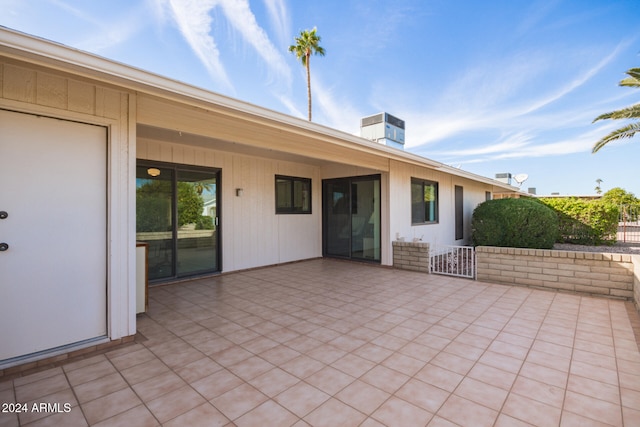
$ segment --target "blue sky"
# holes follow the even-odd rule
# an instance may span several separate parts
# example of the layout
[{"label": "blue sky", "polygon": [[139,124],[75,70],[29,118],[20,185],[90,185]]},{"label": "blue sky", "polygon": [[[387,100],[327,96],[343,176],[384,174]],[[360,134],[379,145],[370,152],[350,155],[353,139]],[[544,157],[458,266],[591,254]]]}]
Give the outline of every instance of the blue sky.
[{"label": "blue sky", "polygon": [[406,121],[406,150],[487,177],[504,172],[529,174],[521,188],[535,187],[538,194],[594,194],[598,178],[604,191],[619,186],[640,196],[640,137],[606,146],[598,154],[591,154],[591,147],[600,137],[625,124],[619,121],[591,122],[599,114],[640,102],[640,90],[617,87],[626,70],[640,66],[640,0],[395,0],[326,0],[319,2],[295,0],[0,0],[0,25],[56,41],[171,78],[301,118],[306,118],[306,79],[303,66],[286,50],[300,30],[316,27],[327,56],[311,58],[314,121],[353,134],[359,134],[359,118],[385,111]]}]

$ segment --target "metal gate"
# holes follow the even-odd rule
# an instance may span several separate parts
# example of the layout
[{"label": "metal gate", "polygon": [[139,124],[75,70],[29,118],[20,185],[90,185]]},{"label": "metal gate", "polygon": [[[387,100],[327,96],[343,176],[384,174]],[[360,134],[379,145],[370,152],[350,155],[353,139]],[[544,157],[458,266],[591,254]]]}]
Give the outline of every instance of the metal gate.
[{"label": "metal gate", "polygon": [[627,243],[631,242],[640,243],[640,206],[636,205],[622,205],[620,208],[620,212],[617,236],[617,241]]},{"label": "metal gate", "polygon": [[473,247],[469,246],[441,246],[430,250],[429,259],[430,257],[430,273],[475,279],[476,273],[475,251]]}]

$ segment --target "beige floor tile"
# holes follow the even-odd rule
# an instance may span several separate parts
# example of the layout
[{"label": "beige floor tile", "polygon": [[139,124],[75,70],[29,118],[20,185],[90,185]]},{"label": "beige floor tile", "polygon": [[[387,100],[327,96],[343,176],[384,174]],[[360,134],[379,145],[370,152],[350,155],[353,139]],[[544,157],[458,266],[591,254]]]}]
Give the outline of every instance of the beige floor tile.
[{"label": "beige floor tile", "polygon": [[513,393],[508,396],[501,413],[508,415],[521,421],[527,422],[533,425],[542,427],[546,426],[559,425],[560,420],[561,410],[552,406]]},{"label": "beige floor tile", "polygon": [[454,394],[497,411],[499,412],[508,394],[507,390],[483,382],[472,378],[466,377],[455,390]]},{"label": "beige floor tile", "polygon": [[111,362],[116,368],[116,369],[121,370],[155,359],[155,355],[145,348],[125,354],[120,355],[109,358]]},{"label": "beige floor tile", "polygon": [[84,403],[128,387],[128,385],[118,371],[112,374],[84,383],[74,387],[74,391],[80,403]]},{"label": "beige floor tile", "polygon": [[326,365],[310,357],[305,355],[301,355],[291,360],[286,362],[280,366],[282,369],[301,379],[303,379],[322,369]]},{"label": "beige floor tile", "polygon": [[15,393],[17,402],[24,402],[29,401],[58,392],[62,391],[66,389],[70,389],[70,386],[65,375],[60,373],[56,375],[48,377],[19,386],[15,386]]},{"label": "beige floor tile", "polygon": [[142,403],[140,400],[129,387],[80,405],[89,424],[95,424],[108,418],[112,417],[128,410]]},{"label": "beige floor tile", "polygon": [[106,360],[100,362],[73,370],[66,373],[69,383],[74,386],[108,375],[118,372],[109,360]]},{"label": "beige floor tile", "polygon": [[275,368],[249,381],[250,384],[269,397],[273,397],[287,389],[302,380],[294,376],[279,368]]},{"label": "beige floor tile", "polygon": [[[474,365],[474,361],[455,355],[448,353],[442,352],[432,359],[430,363],[432,364],[457,373],[461,375],[466,375],[472,367]],[[499,355],[497,356],[504,357]]]},{"label": "beige floor tile", "polygon": [[156,359],[121,371],[120,372],[129,384],[136,384],[157,376],[170,372],[170,369],[163,363],[160,360]]},{"label": "beige floor tile", "polygon": [[411,379],[398,390],[394,395],[433,414],[437,412],[438,410],[447,399],[451,393],[416,379]]},{"label": "beige floor tile", "polygon": [[462,380],[464,376],[432,364],[428,364],[416,374],[415,378],[446,391],[451,392],[455,389]]},{"label": "beige floor tile", "polygon": [[370,343],[368,343],[351,352],[353,354],[373,362],[378,364],[391,355],[393,351],[377,345]]},{"label": "beige floor tile", "polygon": [[432,418],[433,414],[410,403],[402,399],[395,397],[391,397],[378,408],[371,416],[385,425],[389,427],[402,427],[412,425],[426,425]]},{"label": "beige floor tile", "polygon": [[81,427],[89,425],[86,420],[81,411],[76,409],[68,413],[55,413],[39,419],[27,425],[30,427],[51,427],[68,426]]},{"label": "beige floor tile", "polygon": [[557,387],[531,379],[525,377],[519,376],[516,380],[512,388],[511,392],[537,401],[558,408],[562,408],[563,404],[565,389],[563,388]]},{"label": "beige floor tile", "polygon": [[356,378],[330,366],[328,366],[311,375],[304,380],[306,382],[314,386],[324,392],[332,396],[354,381]]},{"label": "beige floor tile", "polygon": [[620,404],[620,387],[575,375],[569,375],[567,386],[567,390],[582,394],[612,403],[616,404]]},{"label": "beige floor tile", "polygon": [[210,401],[216,408],[232,421],[248,412],[268,399],[268,397],[247,383],[244,383],[239,386],[215,398]]},{"label": "beige floor tile", "polygon": [[296,423],[298,417],[273,401],[269,400],[261,404],[244,415],[234,421],[234,424],[239,427],[263,427],[267,423],[274,426],[290,426]]},{"label": "beige floor tile", "polygon": [[274,398],[275,401],[291,412],[302,418],[321,405],[329,399],[329,395],[314,387],[303,382],[299,382]]},{"label": "beige floor tile", "polygon": [[58,391],[46,396],[42,396],[30,401],[19,403],[26,403],[27,411],[19,413],[19,420],[21,424],[25,424],[33,422],[42,418],[50,416],[53,413],[68,413],[69,408],[72,412],[79,411],[77,400],[72,390],[67,388],[61,391]]},{"label": "beige floor tile", "polygon": [[618,372],[614,370],[602,368],[596,368],[595,366],[585,363],[577,361],[571,362],[570,374],[584,377],[616,386],[618,385]]},{"label": "beige floor tile", "polygon": [[149,401],[146,405],[156,418],[162,423],[166,422],[189,411],[194,408],[206,402],[204,398],[189,386],[185,386],[181,388],[162,395],[154,400]]},{"label": "beige floor tile", "polygon": [[561,426],[564,427],[586,427],[584,426],[593,427],[611,427],[611,424],[602,423],[598,421],[576,414],[566,411],[562,411]]},{"label": "beige floor tile", "polygon": [[621,409],[620,405],[608,402],[588,396],[577,393],[567,390],[564,405],[564,410],[601,422],[607,423],[611,425],[622,425]]},{"label": "beige floor tile", "polygon": [[158,421],[144,405],[140,405],[95,424],[96,427],[128,427],[132,426],[141,427],[154,427],[160,425]]},{"label": "beige floor tile", "polygon": [[205,357],[188,364],[183,367],[177,368],[175,371],[180,377],[188,383],[191,383],[197,381],[222,369],[224,369],[221,366],[208,357]]},{"label": "beige floor tile", "polygon": [[[55,368],[47,369],[42,371],[21,377],[16,378],[12,381],[14,387],[20,387],[38,381],[63,374],[63,370],[60,366]],[[10,384],[11,382],[4,382],[1,384]]]},{"label": "beige floor tile", "polygon": [[213,399],[244,383],[242,382],[244,381],[234,374],[227,370],[223,369],[190,384],[194,389],[208,400]]},{"label": "beige floor tile", "polygon": [[375,366],[375,363],[368,360],[360,357],[354,354],[347,354],[330,365],[335,368],[355,378],[357,378],[363,375],[368,371]]},{"label": "beige floor tile", "polygon": [[173,372],[167,372],[131,386],[136,393],[144,402],[148,402],[160,396],[185,386],[186,382]]},{"label": "beige floor tile", "polygon": [[350,406],[365,414],[371,414],[385,401],[390,397],[390,394],[379,389],[360,380],[356,380],[340,391],[335,397]]},{"label": "beige floor tile", "polygon": [[498,416],[498,412],[491,409],[455,395],[451,395],[436,414],[445,419],[463,426],[492,426]]},{"label": "beige floor tile", "polygon": [[180,427],[187,426],[210,427],[222,427],[230,424],[230,420],[227,418],[209,403],[204,403],[163,424],[163,427]]},{"label": "beige floor tile", "polygon": [[366,419],[366,415],[341,402],[337,399],[331,398],[304,418],[306,421],[315,427],[330,427],[339,426],[343,427],[358,426]]},{"label": "beige floor tile", "polygon": [[249,358],[228,367],[229,370],[244,380],[248,381],[274,368],[274,365],[257,356],[253,356]]},{"label": "beige floor tile", "polygon": [[472,378],[490,385],[501,388],[505,390],[510,390],[516,377],[515,373],[505,371],[501,369],[481,363],[476,363],[467,375],[468,378]]},{"label": "beige floor tile", "polygon": [[389,368],[379,365],[377,365],[366,373],[360,379],[365,382],[386,392],[392,394],[396,392],[399,388],[407,382],[410,378],[409,376]]}]

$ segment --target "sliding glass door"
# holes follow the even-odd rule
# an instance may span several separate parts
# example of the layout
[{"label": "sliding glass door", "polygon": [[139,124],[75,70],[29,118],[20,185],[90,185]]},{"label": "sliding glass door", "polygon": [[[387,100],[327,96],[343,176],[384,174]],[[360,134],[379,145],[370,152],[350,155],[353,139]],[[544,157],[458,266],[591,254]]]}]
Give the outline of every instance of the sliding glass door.
[{"label": "sliding glass door", "polygon": [[220,255],[219,251],[218,212],[219,170],[213,169],[138,161],[136,188],[136,240],[146,242],[149,246],[148,265],[149,281],[156,282],[219,271]]},{"label": "sliding glass door", "polygon": [[327,180],[323,180],[323,251],[325,256],[374,261],[380,262],[380,175],[375,176],[353,177]]}]

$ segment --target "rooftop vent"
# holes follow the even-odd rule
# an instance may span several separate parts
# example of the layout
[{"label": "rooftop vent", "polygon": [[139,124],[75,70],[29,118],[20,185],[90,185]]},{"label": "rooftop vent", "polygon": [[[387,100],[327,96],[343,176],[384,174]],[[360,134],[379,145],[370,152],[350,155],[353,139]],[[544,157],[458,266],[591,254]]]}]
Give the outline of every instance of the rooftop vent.
[{"label": "rooftop vent", "polygon": [[380,113],[371,116],[365,117],[361,119],[361,136],[375,142],[396,148],[404,149],[405,135],[405,122],[402,120],[387,113]]},{"label": "rooftop vent", "polygon": [[495,179],[498,181],[511,185],[512,174],[510,173],[498,173],[495,175]]}]

